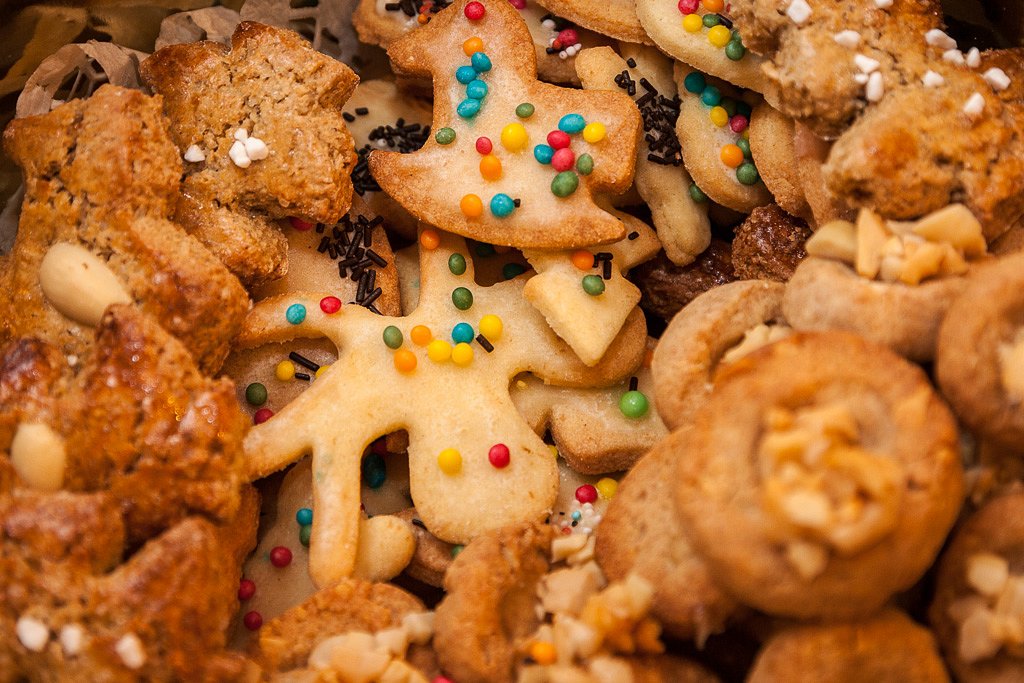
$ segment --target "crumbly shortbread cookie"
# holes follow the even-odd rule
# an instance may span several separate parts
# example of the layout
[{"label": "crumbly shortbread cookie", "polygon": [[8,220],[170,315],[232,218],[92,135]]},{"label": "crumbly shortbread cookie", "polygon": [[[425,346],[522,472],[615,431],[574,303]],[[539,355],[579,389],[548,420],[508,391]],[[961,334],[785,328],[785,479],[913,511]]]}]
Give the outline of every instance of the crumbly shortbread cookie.
[{"label": "crumbly shortbread cookie", "polygon": [[753,160],[748,131],[750,119],[757,117],[758,111],[763,104],[760,99],[701,73],[680,62],[675,63],[674,74],[681,100],[676,129],[686,167],[701,192],[717,203],[741,213],[747,213],[772,201],[772,197],[762,180]]},{"label": "crumbly shortbread cookie", "polygon": [[[592,386],[617,380],[637,366],[643,353],[644,325],[639,313],[626,325],[600,365],[587,369],[522,296],[521,278],[485,288],[474,285],[471,261],[464,240],[426,228],[421,234],[421,285],[418,308],[405,318],[379,317],[355,305],[328,314],[318,304],[318,296],[297,293],[268,300],[255,307],[239,342],[240,348],[295,338],[326,336],[339,348],[339,358],[315,384],[273,418],[251,430],[245,444],[250,476],[261,477],[313,451],[315,517],[311,542],[311,573],[319,586],[351,573],[358,536],[358,457],[372,440],[402,428],[409,430],[411,494],[423,522],[438,538],[463,543],[486,529],[543,516],[557,489],[557,473],[547,448],[518,415],[508,395],[508,382],[521,371],[531,371],[556,384]],[[510,487],[520,494],[497,509],[490,502]],[[458,507],[447,504],[454,498],[463,502]]]},{"label": "crumbly shortbread cookie", "polygon": [[682,62],[742,87],[761,92],[766,84],[761,68],[763,59],[745,48],[739,31],[735,30],[729,16],[731,4],[713,0],[703,3],[697,0],[636,0],[636,12],[640,23],[661,50]]},{"label": "crumbly shortbread cookie", "polygon": [[349,177],[356,160],[352,139],[345,127],[340,111],[359,79],[342,63],[314,50],[301,36],[290,31],[252,22],[241,22],[233,34],[230,49],[213,41],[169,46],[153,54],[139,67],[144,83],[164,98],[164,109],[169,119],[171,135],[186,163],[182,192],[175,212],[178,219],[248,285],[264,283],[286,273],[285,241],[271,220],[295,215],[310,222],[334,223],[350,208],[352,187]]},{"label": "crumbly shortbread cookie", "polygon": [[1024,309],[1024,254],[1006,256],[977,270],[968,278],[965,289],[949,308],[938,332],[935,371],[940,387],[963,423],[980,435],[1009,447],[1020,447],[1024,442],[1024,329],[1022,317]]},{"label": "crumbly shortbread cookie", "polygon": [[783,284],[765,281],[750,280],[733,282],[716,287],[698,296],[672,319],[654,353],[652,364],[655,405],[668,427],[674,430],[691,424],[695,413],[706,403],[712,389],[712,382],[718,367],[727,365],[759,347],[784,337],[791,331],[782,314]]},{"label": "crumbly shortbread cookie", "polygon": [[185,345],[204,372],[216,372],[227,353],[230,339],[237,332],[249,303],[240,283],[196,240],[168,220],[177,199],[181,165],[160,111],[160,101],[136,91],[107,85],[86,100],[74,100],[45,115],[14,120],[4,133],[4,151],[23,169],[27,191],[21,210],[20,227],[12,252],[1,262],[0,281],[8,294],[0,300],[0,339],[33,336],[51,342],[73,360],[87,352],[105,308],[112,303],[131,303],[152,317]]},{"label": "crumbly shortbread cookie", "polygon": [[634,3],[629,0],[608,0],[598,5],[586,0],[539,0],[539,4],[558,15],[603,35],[626,42],[650,45],[653,43],[638,20]]},{"label": "crumbly shortbread cookie", "polygon": [[470,0],[461,0],[434,17],[427,26],[393,43],[388,52],[397,74],[431,76],[434,81],[433,137],[418,151],[404,155],[379,150],[370,154],[370,169],[380,186],[414,215],[430,225],[489,243],[534,248],[573,248],[615,241],[626,234],[620,222],[594,204],[594,193],[619,193],[629,188],[635,165],[635,151],[640,132],[640,114],[621,93],[570,90],[536,81],[535,58],[527,27],[513,6],[505,0],[494,0],[470,5]]},{"label": "crumbly shortbread cookie", "polygon": [[577,60],[577,70],[586,89],[610,89],[614,85],[623,90],[638,103],[643,119],[645,135],[637,150],[635,187],[650,209],[654,226],[669,259],[679,265],[686,265],[707,248],[711,235],[706,203],[696,201],[689,191],[693,182],[683,165],[682,152],[675,128],[679,112],[679,100],[672,74],[672,63],[655,49],[622,43],[619,48],[621,58],[610,48],[604,47],[584,51]]},{"label": "crumbly shortbread cookie", "polygon": [[795,125],[792,119],[765,103],[758,107],[757,116],[750,119],[749,132],[751,152],[763,182],[772,194],[777,204],[790,214],[806,219],[812,218],[812,214],[804,190],[795,143]]},{"label": "crumbly shortbread cookie", "polygon": [[929,609],[929,620],[943,649],[946,659],[958,680],[970,683],[982,683],[1019,680],[1024,673],[1024,660],[1020,655],[1020,633],[1021,614],[1019,598],[1024,582],[1020,573],[1023,526],[1024,494],[1018,491],[995,498],[969,517],[956,533],[939,562],[934,599]]},{"label": "crumbly shortbread cookie", "polygon": [[761,651],[747,680],[751,683],[768,683],[778,681],[791,681],[795,683],[813,683],[826,680],[838,683],[856,683],[867,680],[898,680],[910,683],[941,683],[950,681],[932,633],[914,622],[901,612],[888,609],[865,621],[830,625],[807,625],[787,629],[772,637]]},{"label": "crumbly shortbread cookie", "polygon": [[914,584],[933,561],[962,505],[964,487],[955,420],[922,371],[885,348],[845,332],[796,334],[761,349],[719,371],[711,397],[697,415],[694,426],[678,443],[676,503],[693,543],[722,587],[742,602],[775,616],[850,618],[873,613],[895,593]]},{"label": "crumbly shortbread cookie", "polygon": [[737,604],[719,589],[705,563],[690,544],[682,527],[673,502],[674,462],[680,453],[673,443],[679,439],[678,433],[661,441],[623,479],[598,528],[595,557],[607,577],[617,581],[633,571],[649,581],[655,590],[652,612],[670,633],[681,638],[692,638],[701,646],[708,635],[721,631],[726,621],[737,608]]}]

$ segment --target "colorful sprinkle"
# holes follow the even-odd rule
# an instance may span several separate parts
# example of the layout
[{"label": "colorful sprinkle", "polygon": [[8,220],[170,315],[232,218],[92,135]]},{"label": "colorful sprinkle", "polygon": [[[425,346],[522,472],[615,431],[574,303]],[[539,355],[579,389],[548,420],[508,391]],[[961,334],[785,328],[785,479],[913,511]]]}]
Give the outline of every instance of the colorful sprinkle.
[{"label": "colorful sprinkle", "polygon": [[552,643],[545,641],[535,641],[530,646],[528,650],[529,657],[542,666],[553,665],[557,660],[557,651],[555,647]]},{"label": "colorful sprinkle", "polygon": [[576,489],[575,494],[575,498],[580,504],[593,503],[597,500],[598,494],[597,490],[592,484],[583,484]]},{"label": "colorful sprinkle", "polygon": [[512,152],[517,152],[521,151],[527,147],[529,142],[529,136],[524,126],[520,123],[509,123],[502,129],[500,138],[503,146],[508,150]]},{"label": "colorful sprinkle", "polygon": [[713,124],[718,127],[724,127],[729,121],[729,115],[725,108],[719,105],[711,108],[709,112],[709,117]]},{"label": "colorful sprinkle", "polygon": [[747,117],[737,113],[731,117],[729,122],[730,128],[733,132],[738,134],[744,132],[747,128],[749,124]]},{"label": "colorful sprinkle", "polygon": [[479,170],[483,178],[487,180],[492,181],[500,179],[502,175],[502,165],[500,160],[494,154],[487,154],[481,158],[479,165]]},{"label": "colorful sprinkle", "polygon": [[471,57],[475,53],[484,51],[484,44],[481,38],[474,36],[464,41],[462,48],[464,53],[467,57]]},{"label": "colorful sprinkle", "polygon": [[269,558],[272,565],[278,568],[282,568],[288,566],[291,562],[293,558],[292,552],[289,548],[282,546],[276,546],[269,552]]},{"label": "colorful sprinkle", "polygon": [[502,275],[505,280],[511,280],[527,271],[521,264],[515,263],[507,263],[502,268]]},{"label": "colorful sprinkle", "polygon": [[499,443],[494,445],[489,449],[488,456],[489,461],[492,466],[499,469],[507,467],[510,463],[510,450],[505,444]]},{"label": "colorful sprinkle", "polygon": [[455,325],[452,330],[451,337],[455,343],[469,343],[475,338],[475,333],[471,325],[464,322],[462,322]]},{"label": "colorful sprinkle", "polygon": [[435,140],[442,145],[448,145],[455,141],[456,137],[456,133],[451,127],[444,127],[439,129],[435,135]]},{"label": "colorful sprinkle", "polygon": [[475,218],[480,217],[483,213],[483,203],[479,196],[475,194],[466,194],[460,201],[460,209],[465,216],[469,218]]},{"label": "colorful sprinkle", "polygon": [[602,276],[590,274],[583,277],[581,282],[583,290],[589,295],[594,296],[600,296],[605,290],[605,284]]},{"label": "colorful sprinkle", "polygon": [[467,366],[472,362],[474,355],[473,347],[468,343],[463,342],[455,345],[455,346],[452,350],[451,358],[452,362],[461,367]]},{"label": "colorful sprinkle", "polygon": [[516,207],[513,199],[508,194],[500,193],[491,198],[490,209],[493,215],[500,218],[506,217],[513,213]]},{"label": "colorful sprinkle", "polygon": [[551,184],[551,192],[562,199],[571,195],[578,189],[579,179],[575,172],[569,171],[563,171],[556,175]]},{"label": "colorful sprinkle", "polygon": [[312,528],[311,525],[304,525],[300,527],[299,534],[299,538],[300,542],[304,547],[308,547],[310,543],[311,532]]},{"label": "colorful sprinkle", "polygon": [[476,52],[471,57],[471,64],[473,69],[478,73],[484,73],[490,71],[492,68],[492,64],[490,58],[483,52]]},{"label": "colorful sprinkle", "polygon": [[573,113],[564,115],[558,122],[558,129],[563,132],[571,135],[580,133],[586,128],[586,121],[582,115]]},{"label": "colorful sprinkle", "polygon": [[618,486],[618,482],[614,479],[606,477],[601,479],[596,483],[595,487],[602,499],[609,500],[615,496]]},{"label": "colorful sprinkle", "polygon": [[304,305],[296,303],[289,306],[286,310],[285,316],[288,323],[295,325],[301,324],[306,319],[306,309]]},{"label": "colorful sprinkle", "polygon": [[413,327],[410,332],[410,336],[414,344],[421,346],[428,344],[432,338],[432,333],[430,329],[423,325],[418,325]]},{"label": "colorful sprinkle", "polygon": [[546,144],[535,145],[533,151],[534,157],[538,163],[546,165],[552,161],[555,150],[550,146]]},{"label": "colorful sprinkle", "polygon": [[449,256],[448,263],[449,270],[453,275],[460,276],[466,272],[467,264],[465,257],[462,254],[454,253]]},{"label": "colorful sprinkle", "polygon": [[756,166],[750,162],[743,162],[736,171],[736,176],[739,182],[747,186],[751,186],[757,183],[760,179]]},{"label": "colorful sprinkle", "polygon": [[313,524],[313,512],[311,508],[302,507],[296,513],[296,522],[301,526]]},{"label": "colorful sprinkle", "polygon": [[594,122],[587,124],[583,130],[583,137],[586,142],[593,144],[602,141],[606,136],[607,132],[606,127],[603,123],[597,122]]},{"label": "colorful sprinkle", "polygon": [[313,228],[315,224],[311,222],[305,221],[297,217],[290,217],[289,221],[292,227],[296,230],[302,232],[308,231]]},{"label": "colorful sprinkle", "polygon": [[419,240],[420,246],[429,251],[435,250],[440,244],[440,235],[435,229],[427,228],[420,233]]},{"label": "colorful sprinkle", "polygon": [[475,145],[476,150],[481,154],[484,155],[490,154],[493,148],[493,145],[489,137],[481,136],[476,140]]},{"label": "colorful sprinkle", "polygon": [[245,614],[243,618],[243,623],[246,628],[251,631],[255,631],[261,628],[263,621],[261,614],[257,611],[250,611]]},{"label": "colorful sprinkle", "polygon": [[267,408],[261,408],[255,412],[253,416],[253,420],[254,424],[258,425],[262,424],[268,420],[275,415],[273,411]]},{"label": "colorful sprinkle", "polygon": [[281,381],[289,381],[294,379],[296,370],[294,364],[289,360],[283,360],[276,365],[275,370],[275,377]]},{"label": "colorful sprinkle", "polygon": [[577,159],[576,166],[576,170],[583,175],[589,175],[593,172],[594,164],[593,157],[589,154],[583,154]]},{"label": "colorful sprinkle", "polygon": [[408,349],[400,349],[395,352],[393,360],[395,367],[399,372],[406,373],[414,371],[417,365],[417,360],[415,355]]},{"label": "colorful sprinkle", "polygon": [[450,476],[460,473],[462,466],[462,458],[460,452],[453,448],[446,448],[440,452],[437,459],[438,465],[442,472]]},{"label": "colorful sprinkle", "polygon": [[707,195],[698,187],[696,183],[691,183],[689,189],[689,193],[692,200],[697,203],[703,203],[708,201]]},{"label": "colorful sprinkle", "polygon": [[575,162],[575,155],[570,148],[563,148],[554,152],[551,162],[551,166],[557,171],[562,172],[571,170],[574,166]]},{"label": "colorful sprinkle", "polygon": [[459,116],[466,119],[474,117],[480,111],[481,103],[479,99],[468,98],[464,100],[457,106],[456,111]]},{"label": "colorful sprinkle", "polygon": [[480,331],[489,341],[494,342],[498,341],[501,337],[503,332],[503,322],[499,316],[492,314],[487,314],[482,317],[479,323],[479,327]]},{"label": "colorful sprinkle", "polygon": [[452,291],[451,298],[453,303],[458,310],[468,310],[473,305],[473,295],[471,291],[464,287],[458,287]]},{"label": "colorful sprinkle", "polygon": [[241,579],[239,584],[238,593],[238,599],[243,601],[251,599],[255,595],[256,589],[256,585],[251,579]]},{"label": "colorful sprinkle", "polygon": [[[455,544],[452,548],[450,552],[451,558],[454,559],[463,551],[465,545],[459,544]],[[452,683],[448,679],[444,679],[449,683]],[[436,679],[434,683],[437,683]]]},{"label": "colorful sprinkle", "polygon": [[702,90],[701,97],[703,103],[708,106],[716,106],[721,102],[722,98],[720,90],[714,86],[708,85]]},{"label": "colorful sprinkle", "polygon": [[693,71],[684,78],[684,88],[689,92],[693,94],[698,94],[702,93],[706,86],[706,78],[701,72]]},{"label": "colorful sprinkle", "polygon": [[680,12],[685,15],[696,13],[699,7],[699,0],[679,0],[677,6]]},{"label": "colorful sprinkle", "polygon": [[705,27],[711,28],[720,24],[720,18],[713,14],[705,14],[702,18],[702,22]]},{"label": "colorful sprinkle", "polygon": [[725,46],[725,53],[728,59],[735,61],[741,60],[746,54],[746,49],[741,40],[734,38]]},{"label": "colorful sprinkle", "polygon": [[483,80],[476,79],[467,84],[466,93],[469,98],[481,100],[488,94],[488,86]]},{"label": "colorful sprinkle", "polygon": [[725,165],[731,168],[737,168],[744,160],[744,154],[740,147],[734,144],[727,144],[722,147],[720,151],[720,159]]},{"label": "colorful sprinkle", "polygon": [[731,31],[723,25],[715,25],[709,29],[707,36],[709,42],[716,47],[722,48],[728,45],[732,37]]},{"label": "colorful sprinkle", "polygon": [[515,108],[515,113],[518,118],[525,119],[532,117],[535,112],[535,108],[533,104],[529,103],[521,103]]},{"label": "colorful sprinkle", "polygon": [[437,339],[430,342],[427,346],[427,351],[428,357],[431,361],[439,363],[446,362],[451,358],[452,346],[446,340]]},{"label": "colorful sprinkle", "polygon": [[268,395],[267,388],[261,383],[255,382],[248,385],[245,392],[246,401],[251,405],[256,406],[261,406],[267,401]]},{"label": "colorful sprinkle", "polygon": [[715,13],[719,13],[723,11],[724,7],[724,0],[702,0],[702,3],[705,9],[709,12]]},{"label": "colorful sprinkle", "polygon": [[467,4],[464,10],[465,17],[471,21],[476,21],[482,19],[486,12],[484,5],[476,0]]},{"label": "colorful sprinkle", "polygon": [[363,458],[361,465],[361,473],[363,482],[371,489],[375,490],[380,488],[385,483],[387,476],[387,472],[385,459],[381,455],[374,453],[370,453]]},{"label": "colorful sprinkle", "polygon": [[579,269],[585,271],[591,270],[595,266],[595,261],[593,253],[587,250],[576,250],[571,256],[571,260],[574,266]]},{"label": "colorful sprinkle", "polygon": [[342,302],[338,297],[332,296],[326,296],[321,299],[319,303],[322,312],[329,315],[336,313],[342,308]]},{"label": "colorful sprinkle", "polygon": [[548,448],[552,456],[552,457],[557,458],[559,455],[558,451],[556,446],[552,444],[548,444]]},{"label": "colorful sprinkle", "polygon": [[626,417],[635,419],[644,417],[648,413],[649,407],[649,402],[646,396],[642,392],[635,390],[624,392],[620,399],[619,406],[621,413]]},{"label": "colorful sprinkle", "polygon": [[695,13],[684,16],[682,24],[685,31],[689,33],[698,33],[703,27],[703,23],[700,15]]},{"label": "colorful sprinkle", "polygon": [[560,130],[552,131],[548,134],[546,139],[549,146],[555,150],[567,147],[571,144],[571,140],[568,134]]},{"label": "colorful sprinkle", "polygon": [[458,82],[464,85],[466,85],[476,79],[477,75],[477,71],[471,66],[465,65],[458,68],[455,75]]},{"label": "colorful sprinkle", "polygon": [[382,334],[383,341],[388,348],[395,350],[399,349],[402,345],[404,340],[403,335],[400,329],[394,325],[390,325],[385,327]]}]

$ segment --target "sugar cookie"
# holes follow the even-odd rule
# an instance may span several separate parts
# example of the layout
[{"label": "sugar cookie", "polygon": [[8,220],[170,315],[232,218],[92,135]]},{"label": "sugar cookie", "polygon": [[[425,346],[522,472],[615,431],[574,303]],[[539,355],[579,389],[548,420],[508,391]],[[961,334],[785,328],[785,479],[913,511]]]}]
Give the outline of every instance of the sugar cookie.
[{"label": "sugar cookie", "polygon": [[790,214],[806,219],[812,217],[801,179],[795,145],[795,125],[792,119],[765,103],[758,107],[758,115],[751,118],[749,125],[749,142],[752,156],[762,180],[773,196],[777,204]]},{"label": "sugar cookie", "polygon": [[649,45],[653,44],[637,18],[635,5],[628,0],[609,0],[598,5],[583,0],[540,0],[539,4],[558,15],[598,33],[622,41]]}]

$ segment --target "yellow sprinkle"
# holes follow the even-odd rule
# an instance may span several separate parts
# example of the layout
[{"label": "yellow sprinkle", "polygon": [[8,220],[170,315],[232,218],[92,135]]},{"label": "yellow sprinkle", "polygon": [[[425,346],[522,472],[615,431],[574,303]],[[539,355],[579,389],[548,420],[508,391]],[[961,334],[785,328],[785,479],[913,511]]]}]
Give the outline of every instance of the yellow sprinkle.
[{"label": "yellow sprinkle", "polygon": [[683,28],[690,33],[698,33],[703,27],[703,22],[702,17],[698,14],[694,13],[685,16],[683,19]]},{"label": "yellow sprinkle", "polygon": [[275,375],[279,381],[289,381],[293,379],[295,374],[295,367],[293,363],[287,359],[277,364],[275,371]]},{"label": "yellow sprinkle", "polygon": [[525,381],[521,380],[517,380],[516,384],[518,389],[526,389],[527,385]]},{"label": "yellow sprinkle", "polygon": [[330,366],[330,364],[325,364],[327,365],[321,365],[319,369],[315,372],[315,377],[319,377],[324,373],[325,373]]},{"label": "yellow sprinkle", "polygon": [[441,451],[437,458],[438,465],[442,472],[450,476],[460,473],[462,466],[462,461],[461,454],[456,449],[450,448],[446,448]]},{"label": "yellow sprinkle", "polygon": [[464,367],[470,364],[473,360],[474,352],[472,347],[468,343],[460,342],[454,348],[451,352],[451,359],[456,365]]},{"label": "yellow sprinkle", "polygon": [[452,348],[450,343],[440,339],[436,339],[427,344],[427,354],[431,361],[438,362],[444,362],[450,359],[452,355]]},{"label": "yellow sprinkle", "polygon": [[555,647],[552,643],[544,641],[535,641],[529,648],[530,657],[538,664],[543,666],[554,664],[557,659],[557,651]]},{"label": "yellow sprinkle", "polygon": [[479,328],[480,332],[486,339],[492,343],[496,342],[501,338],[503,331],[503,322],[499,316],[492,314],[487,314],[482,317],[479,323]]},{"label": "yellow sprinkle", "polygon": [[553,457],[557,458],[559,454],[557,449],[555,445],[551,444],[548,444],[548,447]]},{"label": "yellow sprinkle", "polygon": [[614,497],[617,491],[618,483],[615,479],[605,477],[598,481],[595,486],[601,498],[608,500]]},{"label": "yellow sprinkle", "polygon": [[527,146],[529,142],[529,136],[524,126],[520,123],[510,123],[503,128],[501,132],[501,142],[506,149],[512,152],[518,152],[524,150]]},{"label": "yellow sprinkle", "polygon": [[708,40],[713,45],[721,48],[726,46],[731,39],[732,35],[730,30],[723,25],[719,24],[710,28],[708,32]]},{"label": "yellow sprinkle", "polygon": [[592,144],[602,141],[606,135],[606,129],[605,125],[599,122],[593,122],[586,125],[583,132],[583,137],[585,141]]},{"label": "yellow sprinkle", "polygon": [[729,122],[729,116],[726,110],[720,106],[715,106],[710,110],[709,115],[712,122],[718,127],[723,127]]},{"label": "yellow sprinkle", "polygon": [[749,128],[748,128],[743,131],[741,137],[744,139],[749,141],[749,135],[750,137]]}]

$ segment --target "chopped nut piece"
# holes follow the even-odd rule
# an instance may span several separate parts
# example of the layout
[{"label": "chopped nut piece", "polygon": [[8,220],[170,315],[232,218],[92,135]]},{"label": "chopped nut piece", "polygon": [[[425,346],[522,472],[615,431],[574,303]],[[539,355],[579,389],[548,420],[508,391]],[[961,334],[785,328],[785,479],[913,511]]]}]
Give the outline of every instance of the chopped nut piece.
[{"label": "chopped nut piece", "polygon": [[1009,564],[1006,559],[992,553],[979,553],[970,557],[967,565],[966,574],[967,582],[976,590],[984,596],[997,596],[1003,589],[1009,577]]},{"label": "chopped nut piece", "polygon": [[1001,643],[993,637],[990,626],[993,613],[987,609],[979,609],[970,614],[961,624],[960,631],[959,652],[960,656],[965,662],[970,663],[991,657],[999,651]]},{"label": "chopped nut piece", "polygon": [[854,224],[847,221],[832,221],[821,226],[806,242],[805,248],[809,256],[838,260],[845,262],[851,265],[855,263],[857,251],[857,232]]},{"label": "chopped nut piece", "polygon": [[828,562],[828,552],[825,548],[818,544],[797,541],[789,544],[785,548],[785,556],[788,563],[806,580],[812,580],[824,571]]},{"label": "chopped nut piece", "polygon": [[538,585],[538,591],[544,609],[549,613],[554,614],[561,613],[576,616],[581,612],[588,598],[598,590],[597,579],[591,571],[581,568],[568,568],[553,571],[544,577]]},{"label": "chopped nut piece", "polygon": [[749,329],[745,332],[742,340],[726,352],[722,358],[722,363],[732,363],[764,346],[789,336],[793,332],[792,328],[785,324],[771,325],[761,323]]},{"label": "chopped nut piece", "polygon": [[859,213],[856,225],[857,241],[857,253],[855,263],[855,269],[858,274],[869,279],[874,279],[878,273],[881,264],[883,248],[888,238],[888,233],[880,217],[870,210],[864,209]]}]

